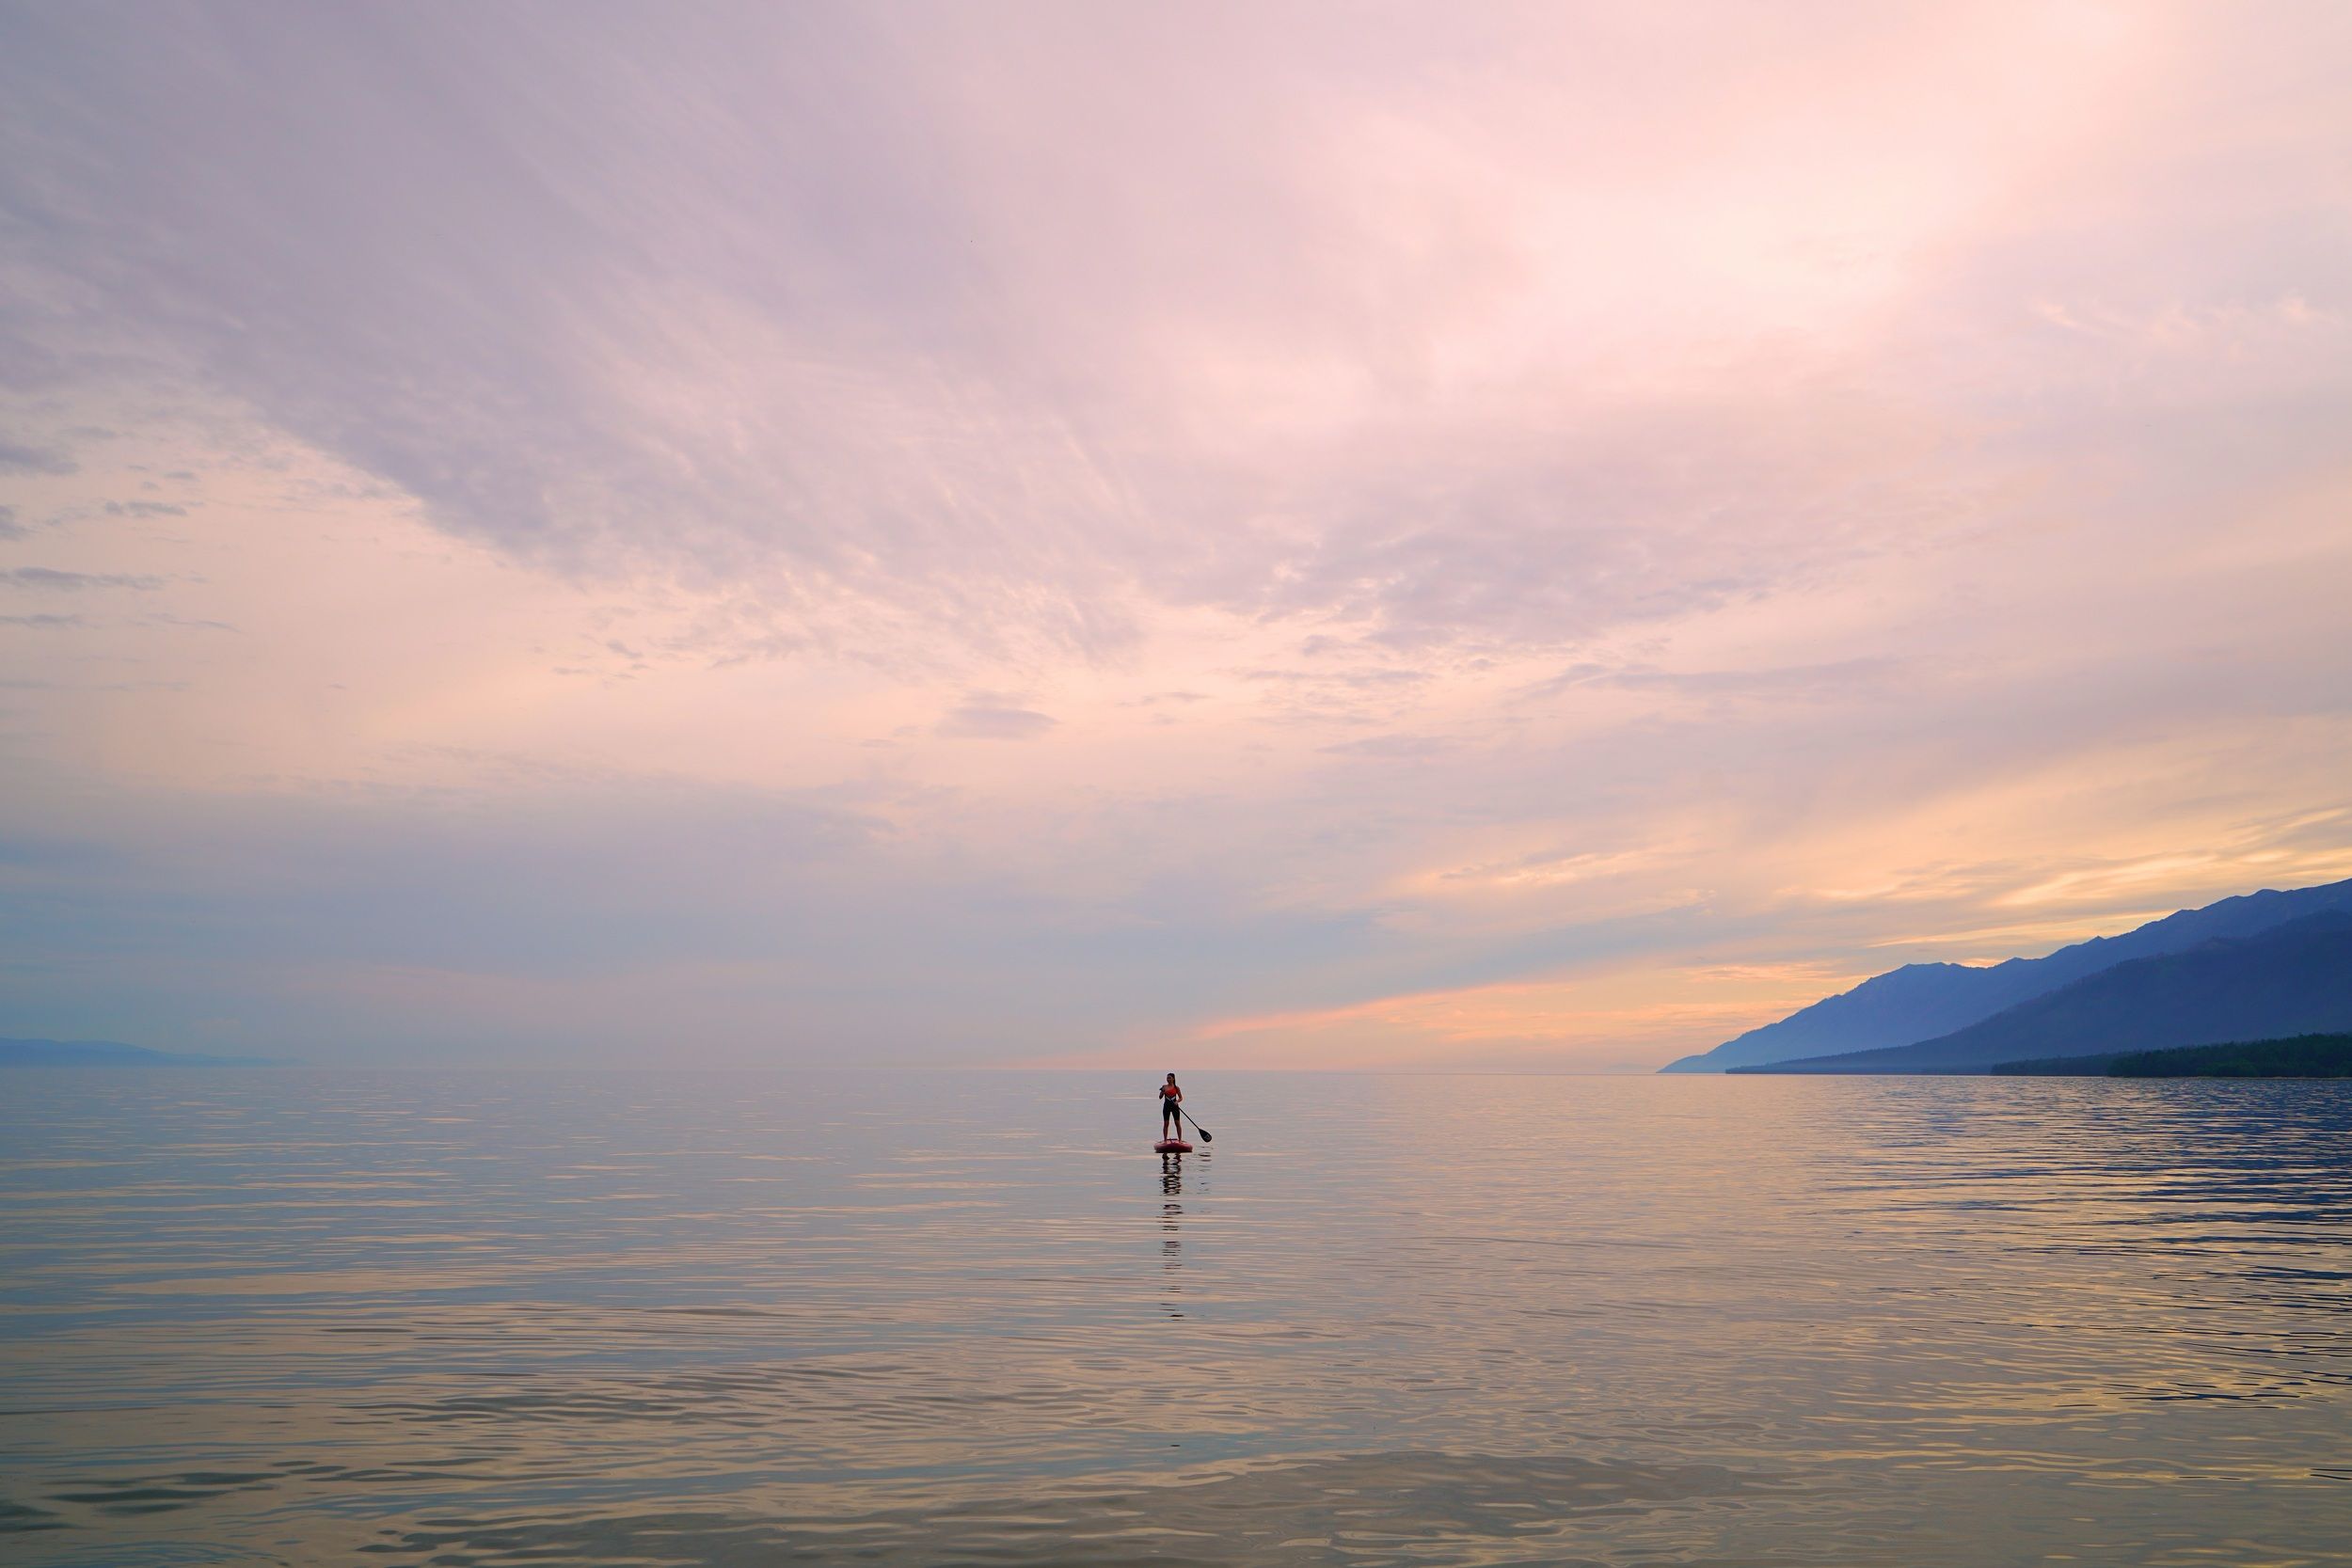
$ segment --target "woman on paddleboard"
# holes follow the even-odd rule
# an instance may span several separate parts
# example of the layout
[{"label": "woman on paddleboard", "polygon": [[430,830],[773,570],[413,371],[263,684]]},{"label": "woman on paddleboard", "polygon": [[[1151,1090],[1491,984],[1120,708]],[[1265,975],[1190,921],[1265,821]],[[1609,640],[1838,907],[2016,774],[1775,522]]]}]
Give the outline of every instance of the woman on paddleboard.
[{"label": "woman on paddleboard", "polygon": [[1182,1124],[1179,1107],[1184,1096],[1174,1074],[1170,1071],[1158,1090],[1163,1118],[1163,1136],[1167,1139],[1175,1140],[1182,1138]]}]

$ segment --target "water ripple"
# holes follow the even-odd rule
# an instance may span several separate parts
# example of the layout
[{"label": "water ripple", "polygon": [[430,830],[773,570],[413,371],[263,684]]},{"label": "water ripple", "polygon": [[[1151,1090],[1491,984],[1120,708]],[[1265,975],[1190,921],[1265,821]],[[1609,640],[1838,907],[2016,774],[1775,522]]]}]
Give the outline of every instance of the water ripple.
[{"label": "water ripple", "polygon": [[0,1147],[0,1556],[24,1564],[963,1562],[2000,1564],[2352,1563],[2352,1085],[2014,1080],[1619,1080],[1238,1076],[1188,1083],[1220,1134],[1194,1157],[1157,1159],[1133,1085],[1089,1075],[466,1076],[262,1073],[11,1075]]}]

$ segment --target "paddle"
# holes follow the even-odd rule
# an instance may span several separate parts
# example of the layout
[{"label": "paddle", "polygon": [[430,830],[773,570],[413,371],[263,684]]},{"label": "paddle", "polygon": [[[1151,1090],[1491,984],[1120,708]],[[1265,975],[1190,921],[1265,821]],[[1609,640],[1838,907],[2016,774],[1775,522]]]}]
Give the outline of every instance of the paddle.
[{"label": "paddle", "polygon": [[1193,1118],[1179,1104],[1178,1109],[1180,1117],[1191,1121],[1194,1129],[1200,1135],[1203,1142],[1213,1142],[1213,1134],[1198,1123],[1197,1119]]}]

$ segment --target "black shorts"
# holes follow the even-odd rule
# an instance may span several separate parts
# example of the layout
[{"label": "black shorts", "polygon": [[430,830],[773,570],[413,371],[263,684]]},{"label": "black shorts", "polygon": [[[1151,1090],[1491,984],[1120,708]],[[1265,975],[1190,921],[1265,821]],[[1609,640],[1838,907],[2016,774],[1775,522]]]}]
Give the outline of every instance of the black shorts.
[{"label": "black shorts", "polygon": [[1176,1101],[1163,1099],[1162,1103],[1163,1117],[1164,1120],[1176,1117],[1179,1114],[1179,1105]]}]

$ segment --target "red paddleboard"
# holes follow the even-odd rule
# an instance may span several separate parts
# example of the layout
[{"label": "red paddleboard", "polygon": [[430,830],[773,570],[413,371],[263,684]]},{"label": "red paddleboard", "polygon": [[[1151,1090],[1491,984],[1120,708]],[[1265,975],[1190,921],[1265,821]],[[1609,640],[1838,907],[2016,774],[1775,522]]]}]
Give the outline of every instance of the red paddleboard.
[{"label": "red paddleboard", "polygon": [[1164,1139],[1154,1145],[1155,1151],[1166,1153],[1192,1152],[1194,1146],[1188,1142],[1173,1139]]}]

